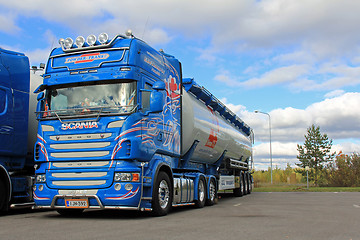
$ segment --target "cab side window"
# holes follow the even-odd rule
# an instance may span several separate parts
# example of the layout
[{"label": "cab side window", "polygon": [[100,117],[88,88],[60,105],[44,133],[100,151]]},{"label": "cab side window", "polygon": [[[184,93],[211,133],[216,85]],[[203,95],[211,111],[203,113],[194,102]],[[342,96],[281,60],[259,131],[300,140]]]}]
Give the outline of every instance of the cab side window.
[{"label": "cab side window", "polygon": [[142,94],[142,112],[145,112],[150,110],[150,95],[152,88],[150,84],[146,83],[145,84],[144,89],[150,91],[143,91]]}]

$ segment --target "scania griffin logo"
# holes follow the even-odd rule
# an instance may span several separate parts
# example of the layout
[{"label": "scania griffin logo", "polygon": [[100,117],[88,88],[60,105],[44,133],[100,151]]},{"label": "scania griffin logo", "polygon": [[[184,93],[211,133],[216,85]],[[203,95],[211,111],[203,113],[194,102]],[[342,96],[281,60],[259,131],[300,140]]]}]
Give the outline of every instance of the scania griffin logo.
[{"label": "scania griffin logo", "polygon": [[109,56],[109,54],[105,53],[104,54],[96,53],[92,53],[90,54],[84,54],[80,56],[73,57],[67,58],[65,59],[65,63],[75,63],[73,64],[83,63],[92,62],[96,60],[104,60],[108,58]]},{"label": "scania griffin logo", "polygon": [[62,130],[68,130],[81,129],[85,129],[98,128],[98,126],[97,122],[73,122],[69,123],[63,123],[61,127]]}]

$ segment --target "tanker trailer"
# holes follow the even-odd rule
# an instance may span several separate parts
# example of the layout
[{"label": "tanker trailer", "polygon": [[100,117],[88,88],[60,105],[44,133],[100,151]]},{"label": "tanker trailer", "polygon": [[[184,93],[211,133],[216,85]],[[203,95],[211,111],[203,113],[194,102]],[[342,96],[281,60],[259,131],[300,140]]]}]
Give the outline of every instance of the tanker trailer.
[{"label": "tanker trailer", "polygon": [[189,161],[195,163],[205,164],[210,172],[216,177],[217,183],[216,190],[225,192],[225,190],[233,190],[235,196],[241,196],[250,193],[252,189],[251,164],[252,166],[252,144],[254,139],[252,129],[248,126],[238,117],[221,103],[219,100],[203,87],[198,85],[193,79],[183,79],[184,90],[182,96],[183,107],[182,114],[183,121],[182,144],[182,156],[186,155],[187,152],[191,151],[192,155]]},{"label": "tanker trailer", "polygon": [[37,90],[38,95],[37,118],[39,122],[37,138],[35,145],[36,181],[33,192],[36,205],[40,208],[56,209],[60,214],[78,214],[87,209],[118,209],[150,211],[157,216],[166,215],[172,207],[188,205],[202,207],[206,204],[211,205],[216,202],[218,191],[233,190],[235,196],[241,196],[251,192],[251,181],[250,168],[252,159],[251,150],[253,137],[251,128],[227,108],[216,98],[192,79],[182,79],[181,64],[175,57],[154,49],[131,33],[125,36],[117,34],[111,41],[104,32],[98,36],[99,42],[94,34],[88,37],[89,42],[85,44],[85,37],[79,36],[74,42],[71,38],[59,39],[60,47],[53,49],[47,63],[43,83]]}]

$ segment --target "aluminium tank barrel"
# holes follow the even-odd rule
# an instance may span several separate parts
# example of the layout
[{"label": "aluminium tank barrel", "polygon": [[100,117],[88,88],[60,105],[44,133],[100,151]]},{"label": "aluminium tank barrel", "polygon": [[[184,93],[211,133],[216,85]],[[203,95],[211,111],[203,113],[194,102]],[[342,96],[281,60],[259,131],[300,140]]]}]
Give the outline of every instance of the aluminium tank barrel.
[{"label": "aluminium tank barrel", "polygon": [[182,121],[183,127],[182,138],[182,156],[189,151],[195,140],[199,141],[191,158],[191,161],[210,164],[214,164],[226,150],[225,158],[231,158],[237,160],[247,160],[251,155],[251,139],[227,121],[221,116],[191,94],[186,91],[183,91],[182,102],[183,109],[182,114]]}]

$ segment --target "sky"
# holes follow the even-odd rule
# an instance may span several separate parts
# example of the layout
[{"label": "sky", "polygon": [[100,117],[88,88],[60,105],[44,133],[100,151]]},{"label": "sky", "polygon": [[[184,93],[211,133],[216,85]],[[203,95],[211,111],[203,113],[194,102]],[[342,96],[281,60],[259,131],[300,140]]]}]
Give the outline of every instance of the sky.
[{"label": "sky", "polygon": [[[179,59],[182,63],[184,77],[192,77],[199,84],[207,89],[254,129],[255,136],[254,153],[255,169],[266,169],[270,166],[269,141],[270,137],[269,118],[271,122],[272,163],[274,167],[285,168],[288,163],[292,166],[297,162],[297,144],[304,144],[307,129],[313,124],[320,126],[320,131],[334,141],[332,151],[349,154],[360,151],[360,32],[357,27],[360,20],[360,1],[348,0],[177,0],[64,0],[60,1],[44,0],[0,0],[0,47],[25,53],[29,58],[32,66],[45,62],[52,48],[59,47],[58,41],[60,38],[95,35],[105,32],[111,37],[130,29],[136,37],[141,38],[156,49],[161,49]],[[266,114],[254,113],[255,109],[268,114],[270,118]]]}]

